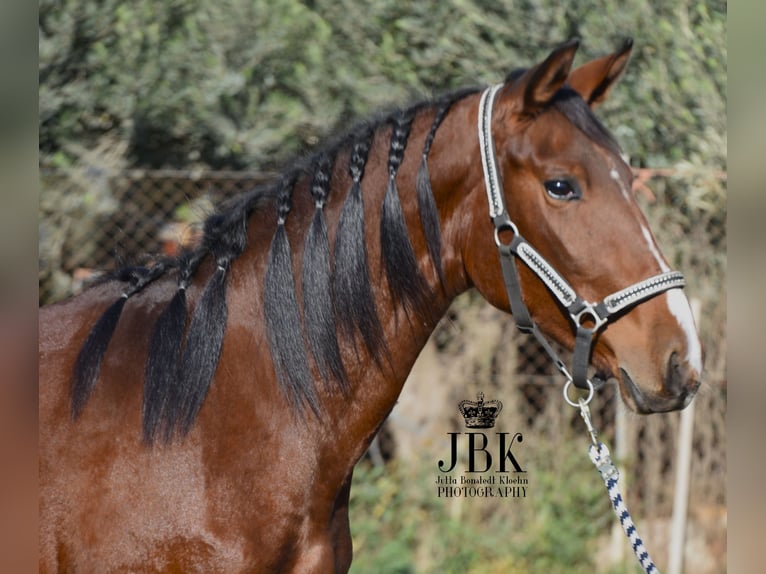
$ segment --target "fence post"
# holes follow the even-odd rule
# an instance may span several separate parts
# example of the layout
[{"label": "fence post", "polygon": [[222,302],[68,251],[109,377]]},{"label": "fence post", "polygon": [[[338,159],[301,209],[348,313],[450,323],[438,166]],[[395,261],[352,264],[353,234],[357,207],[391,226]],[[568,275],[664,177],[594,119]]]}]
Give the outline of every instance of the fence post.
[{"label": "fence post", "polygon": [[[672,519],[669,551],[668,574],[681,574],[683,565],[684,554],[690,480],[692,441],[693,441],[694,401],[681,412],[676,469],[676,480]],[[695,320],[699,323],[700,307],[700,299],[691,299],[691,305]]]},{"label": "fence post", "polygon": [[[616,389],[614,394],[615,412],[615,422],[614,459],[619,465],[623,465],[627,459],[628,455],[628,449],[626,407],[621,399],[619,389]],[[616,521],[612,521],[612,525],[610,543],[610,560],[611,564],[623,564],[625,560],[625,537],[620,523]],[[625,473],[621,475],[623,492],[625,492],[626,478]]]}]

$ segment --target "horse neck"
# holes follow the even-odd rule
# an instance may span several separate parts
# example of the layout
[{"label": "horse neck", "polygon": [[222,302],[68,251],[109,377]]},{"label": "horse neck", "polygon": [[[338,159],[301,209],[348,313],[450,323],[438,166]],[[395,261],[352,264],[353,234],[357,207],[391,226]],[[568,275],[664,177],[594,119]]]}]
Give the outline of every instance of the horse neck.
[{"label": "horse neck", "polygon": [[[468,96],[455,102],[435,136],[428,158],[431,186],[442,231],[441,258],[444,280],[437,271],[421,220],[417,186],[421,158],[439,113],[421,109],[412,116],[393,116],[387,127],[378,127],[371,140],[368,133],[336,153],[329,150],[310,163],[311,176],[302,170],[284,178],[263,201],[274,202],[275,209],[255,209],[248,219],[246,240],[233,232],[225,246],[249,245],[232,266],[226,296],[229,306],[227,340],[220,360],[229,364],[217,371],[245,384],[253,370],[262,372],[261,400],[283,405],[295,415],[292,429],[331,457],[342,451],[341,480],[360,456],[393,407],[411,369],[435,327],[456,295],[470,287],[462,256],[474,216],[465,209],[477,207],[475,188],[481,184],[478,144],[474,125],[478,97]],[[367,306],[359,304],[357,270],[367,278]],[[348,261],[360,262],[360,244],[367,250],[362,266],[349,266]],[[242,221],[235,210],[221,225]],[[256,337],[258,352],[253,354],[252,338],[241,336],[246,330]],[[316,191],[326,181],[333,182],[321,192]],[[335,377],[338,363],[345,377]],[[392,190],[396,198],[392,217]],[[270,357],[273,373],[265,366]],[[360,154],[367,158],[357,165]],[[241,205],[252,205],[246,197]],[[366,151],[358,147],[363,140]]]},{"label": "horse neck", "polygon": [[[369,162],[363,186],[366,231],[370,275],[387,351],[382,361],[359,350],[362,345],[358,339],[353,343],[341,341],[342,354],[352,381],[350,401],[326,401],[340,436],[358,436],[352,456],[354,462],[362,453],[395,404],[410,371],[437,324],[455,297],[470,287],[462,257],[462,246],[472,219],[465,211],[466,205],[480,204],[471,198],[481,182],[478,144],[473,126],[477,103],[471,97],[457,103],[443,122],[443,135],[435,139],[428,161],[431,175],[431,183],[442,230],[442,262],[445,279],[442,283],[430,256],[421,224],[416,196],[416,181],[421,158],[419,152],[431,121],[428,114],[416,118],[406,154],[395,179],[409,235],[420,273],[425,282],[427,307],[418,312],[392,297],[385,275],[380,237],[381,205],[385,200],[388,175],[385,162]],[[328,221],[338,220],[343,201],[331,197],[328,204]],[[373,150],[388,149],[390,135],[384,130],[375,137]],[[330,241],[335,240],[335,225],[330,224]]]}]

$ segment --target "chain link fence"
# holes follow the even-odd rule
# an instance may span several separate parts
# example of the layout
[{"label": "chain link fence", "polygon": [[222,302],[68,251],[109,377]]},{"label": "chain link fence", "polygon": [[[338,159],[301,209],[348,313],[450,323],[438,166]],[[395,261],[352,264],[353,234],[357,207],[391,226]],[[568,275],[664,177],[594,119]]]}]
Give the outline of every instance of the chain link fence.
[{"label": "chain link fence", "polygon": [[91,169],[43,173],[41,177],[39,240],[40,245],[39,274],[40,304],[48,304],[78,293],[92,277],[126,264],[140,262],[149,256],[161,253],[172,255],[182,246],[191,244],[198,239],[202,221],[212,212],[214,205],[226,198],[251,189],[267,178],[262,174],[238,172],[125,171],[112,175],[107,170]]},{"label": "chain link fence", "polygon": [[[144,260],[151,254],[171,254],[199,239],[201,223],[221,199],[250,190],[267,179],[263,174],[237,172],[124,171],[116,173],[94,169],[74,173],[49,172],[41,174],[39,282],[41,305],[55,302],[76,293],[101,271]],[[695,401],[696,415],[692,448],[690,516],[702,524],[713,524],[704,531],[708,545],[715,548],[716,564],[725,559],[726,457],[725,413],[726,409],[725,255],[726,251],[725,210],[711,208],[699,173],[638,171],[635,192],[671,265],[685,273],[689,284],[686,292],[700,303],[700,328],[706,352],[705,382]],[[487,306],[475,293],[466,293],[458,299],[436,330],[418,363],[404,392],[382,435],[388,438],[387,455],[406,457],[419,450],[419,441],[431,433],[420,402],[407,413],[408,393],[424,393],[432,401],[441,392],[449,409],[466,396],[466,381],[480,381],[506,398],[507,407],[528,431],[554,443],[572,432],[582,433],[580,415],[561,400],[560,381],[547,356],[534,340],[518,335],[509,317]],[[627,500],[634,514],[656,518],[669,517],[673,504],[679,413],[641,417],[625,412],[615,387],[609,383],[596,397],[592,406],[594,422],[608,442],[621,444],[620,462],[628,479]],[[722,193],[726,174],[712,174],[713,185]],[[459,369],[439,367],[456,356],[464,363]],[[698,202],[679,200],[678,187]],[[433,419],[446,415],[430,409],[427,414]]]}]

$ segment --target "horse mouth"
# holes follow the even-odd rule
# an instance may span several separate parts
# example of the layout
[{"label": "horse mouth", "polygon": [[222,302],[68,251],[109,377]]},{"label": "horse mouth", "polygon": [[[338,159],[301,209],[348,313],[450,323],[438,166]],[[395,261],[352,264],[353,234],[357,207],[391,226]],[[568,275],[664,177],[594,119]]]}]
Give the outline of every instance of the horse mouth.
[{"label": "horse mouth", "polygon": [[691,403],[695,393],[686,390],[672,394],[667,394],[643,391],[632,379],[626,370],[620,368],[619,387],[624,402],[634,411],[639,414],[648,414],[674,411],[683,409]]}]

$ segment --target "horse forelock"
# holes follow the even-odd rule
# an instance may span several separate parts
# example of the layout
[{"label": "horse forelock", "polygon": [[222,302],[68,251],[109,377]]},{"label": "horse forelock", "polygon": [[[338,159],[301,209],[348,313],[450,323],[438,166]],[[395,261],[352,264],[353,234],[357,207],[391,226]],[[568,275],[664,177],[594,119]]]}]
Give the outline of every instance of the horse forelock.
[{"label": "horse forelock", "polygon": [[550,103],[551,107],[563,114],[573,125],[596,144],[618,155],[622,155],[622,151],[617,141],[608,129],[604,126],[585,101],[574,89],[566,86],[559,89]]},{"label": "horse forelock", "polygon": [[[566,84],[559,89],[548,104],[547,109],[555,109],[563,115],[578,129],[598,145],[607,149],[618,155],[623,154],[619,144],[612,134],[601,122],[584,99],[572,88]],[[505,84],[512,84],[522,77],[529,69],[526,68],[516,68],[505,77]]]}]

